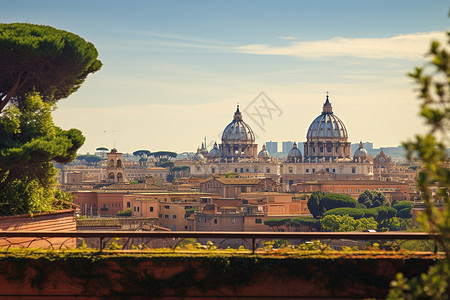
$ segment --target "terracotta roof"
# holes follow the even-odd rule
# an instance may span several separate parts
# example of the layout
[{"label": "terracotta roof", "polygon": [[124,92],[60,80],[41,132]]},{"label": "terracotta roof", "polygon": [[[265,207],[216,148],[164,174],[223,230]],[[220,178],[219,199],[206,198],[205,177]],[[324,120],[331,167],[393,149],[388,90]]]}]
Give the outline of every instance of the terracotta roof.
[{"label": "terracotta roof", "polygon": [[104,218],[106,219],[77,219],[76,224],[77,222],[77,227],[110,227],[112,226],[119,227],[121,226],[118,220],[116,219],[108,219]]},{"label": "terracotta roof", "polygon": [[336,180],[334,181],[320,181],[312,182],[298,183],[294,185],[311,184],[316,184],[321,185],[325,184],[330,185],[401,185],[406,183],[390,181],[369,180]]},{"label": "terracotta roof", "polygon": [[123,183],[116,183],[111,185],[103,187],[102,189],[107,190],[163,190],[164,188],[151,184],[143,183],[135,183],[131,184]]},{"label": "terracotta roof", "polygon": [[216,180],[223,184],[228,185],[247,185],[258,184],[264,180],[266,179],[256,178],[215,178],[215,180]]}]

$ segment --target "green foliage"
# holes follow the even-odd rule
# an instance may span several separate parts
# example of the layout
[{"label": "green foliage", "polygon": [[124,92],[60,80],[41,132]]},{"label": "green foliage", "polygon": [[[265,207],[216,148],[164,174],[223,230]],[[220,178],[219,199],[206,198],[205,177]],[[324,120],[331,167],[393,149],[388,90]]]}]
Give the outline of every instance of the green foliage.
[{"label": "green foliage", "polygon": [[335,208],[344,207],[352,207],[352,208],[356,206],[356,201],[350,196],[342,194],[334,193],[328,193],[323,196],[320,202],[324,208],[326,210],[330,210]]},{"label": "green foliage", "polygon": [[132,216],[132,210],[130,209],[125,209],[127,210],[119,211],[115,214],[117,215],[115,216]]},{"label": "green foliage", "polygon": [[379,230],[384,231],[399,231],[401,226],[400,227],[400,222],[399,218],[395,217],[387,219],[386,219],[382,221],[379,223],[378,228]]},{"label": "green foliage", "polygon": [[296,218],[292,218],[290,222],[292,226],[297,227],[304,226],[312,228],[315,228],[316,230],[320,230],[321,224],[320,225],[320,220],[313,217],[300,217]]},{"label": "green foliage", "polygon": [[325,211],[321,203],[322,195],[323,194],[319,192],[315,192],[313,193],[312,193],[308,200],[307,205],[310,212],[313,216],[313,217],[318,219],[319,218],[322,216]]},{"label": "green foliage", "polygon": [[[400,272],[391,284],[392,288],[387,299],[447,299],[450,294],[450,288],[448,284],[450,277],[449,265],[450,261],[450,171],[444,162],[448,161],[449,157],[446,151],[449,147],[450,142],[448,135],[450,127],[450,53],[447,48],[450,43],[450,32],[447,32],[448,39],[447,47],[436,41],[432,41],[430,53],[432,57],[428,65],[424,67],[416,67],[414,72],[407,74],[417,82],[421,108],[420,114],[424,119],[427,126],[427,132],[422,135],[416,135],[414,140],[403,143],[409,160],[420,159],[422,168],[417,177],[417,184],[423,201],[426,207],[425,211],[418,219],[421,225],[429,233],[440,233],[442,237],[436,240],[445,252],[446,259],[442,262],[430,267],[429,271],[418,277],[407,279]],[[438,188],[435,196],[432,192],[432,188]],[[436,205],[442,205],[441,209]]]},{"label": "green foliage", "polygon": [[357,203],[355,207],[357,209],[366,209],[367,208],[364,204],[360,203]]},{"label": "green foliage", "polygon": [[378,206],[380,207],[376,207],[372,208],[373,211],[377,211],[378,212],[378,216],[376,219],[377,222],[381,222],[384,220],[392,218],[397,216],[397,210],[391,207],[383,206]]},{"label": "green foliage", "polygon": [[196,212],[197,210],[198,212],[198,208],[197,207],[195,208],[190,208],[185,210],[185,214],[188,216]]},{"label": "green foliage", "polygon": [[355,219],[347,215],[342,216],[336,215],[328,215],[323,217],[321,221],[322,227],[329,231],[337,232],[356,231],[362,231],[372,229],[376,229],[378,224],[373,218],[365,218]]},{"label": "green foliage", "polygon": [[329,210],[324,213],[324,216],[331,215],[348,215],[353,218],[358,219],[359,219],[365,216],[365,210],[361,209],[352,208],[344,207],[340,207],[342,208],[337,208]]},{"label": "green foliage", "polygon": [[174,162],[170,161],[166,161],[161,163],[157,166],[164,168],[172,168],[174,166]]},{"label": "green foliage", "polygon": [[57,171],[51,162],[52,160],[57,162],[64,163],[71,161],[76,157],[76,152],[85,140],[80,131],[73,129],[65,131],[54,125],[51,113],[53,108],[50,104],[43,102],[39,94],[35,93],[27,96],[22,103],[21,108],[11,105],[4,110],[0,119],[0,214],[4,215],[17,214],[28,214],[52,210],[53,204],[58,198],[64,200],[64,194],[58,192],[55,177]]},{"label": "green foliage", "polygon": [[54,103],[58,100],[67,97],[78,89],[89,74],[98,71],[103,64],[97,59],[98,53],[93,44],[72,33],[46,26],[23,23],[13,23],[9,24],[0,24],[0,82],[0,113],[10,99],[20,107],[27,94],[36,91],[40,93],[44,101],[48,103]]},{"label": "green foliage", "polygon": [[404,208],[402,209],[398,212],[398,216],[401,218],[406,219],[412,218],[412,208]]},{"label": "green foliage", "polygon": [[401,201],[394,205],[394,208],[398,211],[398,216],[401,218],[407,219],[412,217],[412,203],[409,201]]},{"label": "green foliage", "polygon": [[448,261],[444,261],[443,263],[437,264],[429,268],[428,272],[420,275],[422,276],[409,279],[405,278],[402,273],[398,273],[395,280],[391,282],[391,291],[390,289],[387,299],[389,300],[404,299],[429,299],[440,300],[449,299],[448,288],[448,284],[450,281],[450,270]]},{"label": "green foliage", "polygon": [[382,192],[375,191],[369,190],[365,190],[358,198],[358,203],[365,205],[368,208],[370,208],[382,206],[390,206],[390,204]]}]

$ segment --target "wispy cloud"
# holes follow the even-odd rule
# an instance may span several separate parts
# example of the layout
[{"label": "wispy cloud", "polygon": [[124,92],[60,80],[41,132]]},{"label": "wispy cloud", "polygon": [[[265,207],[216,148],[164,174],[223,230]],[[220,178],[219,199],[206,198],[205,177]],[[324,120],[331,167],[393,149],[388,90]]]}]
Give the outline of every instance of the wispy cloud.
[{"label": "wispy cloud", "polygon": [[230,43],[214,40],[195,37],[189,36],[185,36],[173,34],[160,33],[148,31],[138,31],[128,30],[124,30],[121,32],[128,33],[154,37],[167,39],[183,41],[195,42],[200,43],[207,44],[226,45],[230,45]]},{"label": "wispy cloud", "polygon": [[445,36],[442,32],[428,32],[424,33],[415,33],[383,38],[348,38],[338,37],[327,40],[312,41],[294,42],[287,46],[281,47],[264,44],[254,44],[236,47],[236,51],[241,53],[261,55],[275,55],[290,56],[302,58],[318,58],[341,57],[355,57],[373,59],[386,59],[386,58],[414,60],[423,56],[429,47],[429,42],[434,39],[440,40],[444,40]]},{"label": "wispy cloud", "polygon": [[292,36],[281,36],[278,38],[288,40],[293,40],[296,38]]}]

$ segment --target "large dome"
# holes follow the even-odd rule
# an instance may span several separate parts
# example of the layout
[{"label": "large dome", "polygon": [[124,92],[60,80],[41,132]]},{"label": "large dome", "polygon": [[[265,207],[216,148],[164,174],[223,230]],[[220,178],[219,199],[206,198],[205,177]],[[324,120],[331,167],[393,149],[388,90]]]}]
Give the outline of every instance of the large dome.
[{"label": "large dome", "polygon": [[327,95],[326,101],[324,104],[322,114],[315,118],[309,127],[307,134],[307,138],[343,138],[347,139],[348,137],[347,131],[345,126],[343,122],[339,118],[333,114],[331,105]]},{"label": "large dome", "polygon": [[249,125],[244,122],[243,121],[241,112],[239,110],[239,106],[237,106],[237,109],[234,115],[233,121],[224,129],[222,136],[222,143],[246,143],[253,144],[255,141],[255,137],[253,132]]}]

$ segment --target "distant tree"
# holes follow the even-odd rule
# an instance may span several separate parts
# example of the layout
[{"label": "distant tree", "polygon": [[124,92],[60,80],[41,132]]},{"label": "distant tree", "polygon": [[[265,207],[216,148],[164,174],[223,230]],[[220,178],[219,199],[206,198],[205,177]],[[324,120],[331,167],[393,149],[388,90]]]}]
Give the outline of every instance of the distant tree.
[{"label": "distant tree", "polygon": [[412,203],[409,201],[401,201],[394,205],[394,208],[398,211],[398,216],[401,218],[407,219],[412,217]]},{"label": "distant tree", "polygon": [[172,158],[176,158],[177,156],[178,155],[174,152],[166,151],[160,151],[152,153],[149,155],[152,156],[160,160],[161,161],[166,161],[171,159]]},{"label": "distant tree", "polygon": [[318,219],[322,216],[325,211],[321,203],[322,195],[323,194],[319,192],[315,192],[313,193],[312,193],[308,200],[307,205],[308,208],[311,214],[312,214],[314,218]]},{"label": "distant tree", "polygon": [[93,166],[97,166],[98,162],[102,161],[102,158],[94,155],[80,155],[75,159],[85,161],[88,165]]},{"label": "distant tree", "polygon": [[356,219],[359,219],[365,217],[365,211],[364,209],[360,209],[345,207],[339,207],[341,208],[330,209],[332,210],[327,210],[323,215],[323,216],[332,215],[339,215],[343,216],[344,215],[348,215]]},{"label": "distant tree", "polygon": [[293,218],[291,221],[292,226],[298,228],[301,226],[309,227],[310,229],[314,229],[318,231],[320,231],[321,227],[320,220],[317,219],[313,217],[296,217],[298,218]]},{"label": "distant tree", "polygon": [[365,205],[367,208],[371,208],[381,206],[390,206],[390,202],[388,201],[382,192],[375,191],[369,190],[365,190],[358,198],[358,203]]},{"label": "distant tree", "polygon": [[142,167],[146,167],[147,165],[148,158],[151,154],[152,153],[148,150],[138,150],[133,152],[133,155],[136,156],[140,157],[139,161],[139,165]]},{"label": "distant tree", "polygon": [[332,193],[326,193],[322,198],[320,202],[326,210],[329,210],[340,207],[350,207],[352,208],[356,206],[356,202],[353,198],[349,196],[344,194]]},{"label": "distant tree", "polygon": [[0,24],[0,113],[11,100],[20,107],[30,92],[39,92],[44,102],[54,103],[60,99],[67,97],[78,89],[89,74],[96,72],[101,68],[102,64],[97,58],[99,54],[93,44],[72,33],[46,26],[23,23],[14,23],[10,24]]},{"label": "distant tree", "polygon": [[160,162],[159,167],[166,168],[172,168],[174,166],[174,162],[170,161],[166,161],[161,163]]}]

